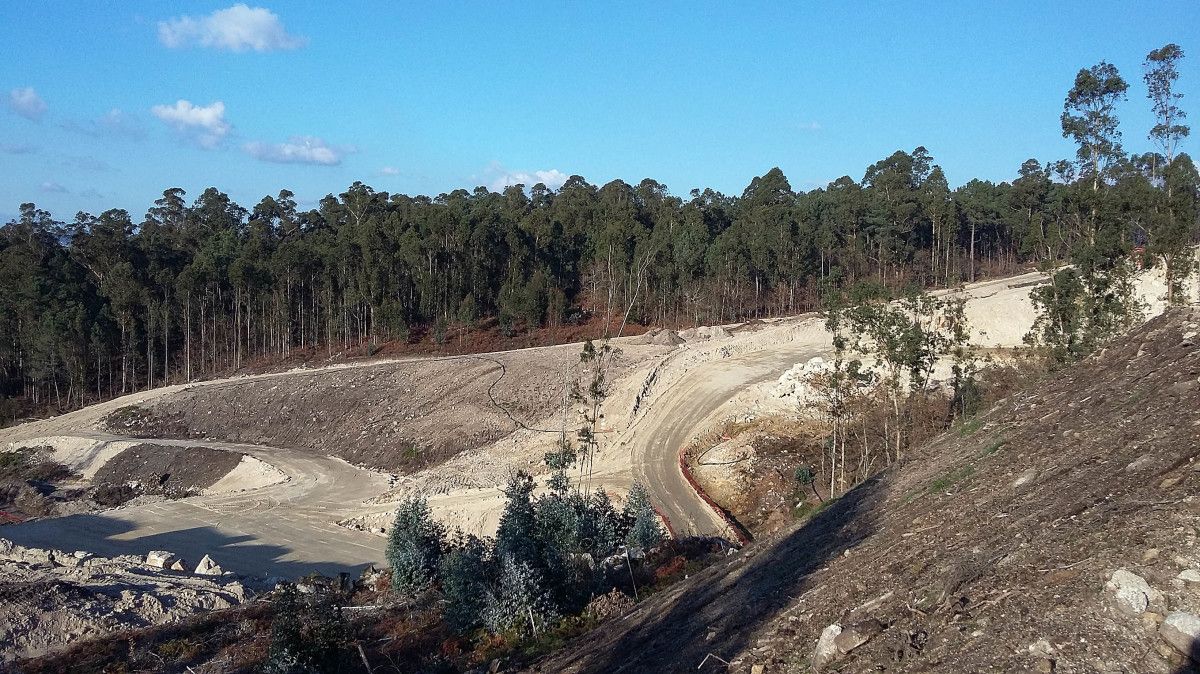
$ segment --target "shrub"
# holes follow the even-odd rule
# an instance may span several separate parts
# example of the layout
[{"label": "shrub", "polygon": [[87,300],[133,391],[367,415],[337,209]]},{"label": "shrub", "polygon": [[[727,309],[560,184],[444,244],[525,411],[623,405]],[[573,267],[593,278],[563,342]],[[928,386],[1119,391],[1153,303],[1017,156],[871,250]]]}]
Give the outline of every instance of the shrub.
[{"label": "shrub", "polygon": [[389,533],[385,556],[391,568],[391,591],[404,595],[414,596],[429,589],[436,574],[442,550],[443,528],[432,520],[428,505],[424,497],[416,496],[407,499],[400,505]]}]

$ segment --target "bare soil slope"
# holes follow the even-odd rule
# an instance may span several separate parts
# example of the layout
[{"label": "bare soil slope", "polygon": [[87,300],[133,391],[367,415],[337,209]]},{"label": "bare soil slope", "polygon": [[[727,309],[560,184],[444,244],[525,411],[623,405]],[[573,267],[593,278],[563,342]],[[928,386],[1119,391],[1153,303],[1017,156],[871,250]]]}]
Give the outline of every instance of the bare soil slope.
[{"label": "bare soil slope", "polygon": [[[457,356],[285,374],[196,387],[141,407],[120,409],[107,419],[112,431],[143,438],[210,438],[222,441],[311,450],[340,457],[354,464],[391,471],[411,471],[438,464],[463,451],[487,445],[519,429],[536,426],[563,407],[565,389],[574,380],[579,362],[579,344],[474,356]],[[614,377],[645,358],[662,353],[664,348],[630,346],[615,363]]]},{"label": "bare soil slope", "polygon": [[[541,672],[808,672],[820,634],[845,629],[826,671],[1186,672],[1188,658],[1167,643],[1163,619],[1174,612],[1200,614],[1200,546],[1200,460],[1200,309],[1173,309],[1088,361],[1049,377],[1040,388],[1000,402],[966,435],[954,429],[928,445],[902,466],[858,487],[801,526],[763,542],[644,603],[624,619],[606,624],[535,667]],[[1145,591],[1109,583],[1121,569],[1146,581]]]}]

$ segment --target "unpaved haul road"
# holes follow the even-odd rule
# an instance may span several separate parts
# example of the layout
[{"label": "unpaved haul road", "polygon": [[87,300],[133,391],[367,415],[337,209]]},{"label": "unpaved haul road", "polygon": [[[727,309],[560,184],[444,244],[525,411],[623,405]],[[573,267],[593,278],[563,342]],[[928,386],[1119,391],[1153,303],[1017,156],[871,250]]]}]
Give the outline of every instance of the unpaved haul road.
[{"label": "unpaved haul road", "polygon": [[[68,414],[0,431],[0,444],[64,436],[97,440],[213,447],[250,454],[284,472],[288,481],[236,494],[199,496],[176,501],[129,506],[99,513],[70,516],[0,527],[0,536],[28,546],[88,551],[103,555],[140,554],[161,549],[181,555],[193,564],[207,553],[226,569],[244,574],[295,577],[315,571],[330,574],[382,560],[384,538],[340,527],[335,522],[362,511],[364,501],[387,490],[386,477],[310,451],[217,442],[122,438],[97,432],[106,416],[124,405],[145,404],[189,387],[171,386],[102,403]],[[735,348],[727,358],[717,357],[687,366],[651,400],[645,412],[622,434],[631,450],[629,462],[618,471],[645,482],[677,534],[729,535],[726,523],[692,489],[679,468],[679,453],[712,415],[742,389],[777,377],[795,364],[829,352],[828,336],[819,331],[762,343],[753,348]],[[1033,316],[1028,306],[1028,287],[1043,278],[1036,273],[969,287],[968,316],[989,346],[1018,344]],[[321,371],[381,364],[376,361],[198,383],[188,386],[219,386],[261,377],[320,376]],[[462,498],[496,498],[495,490],[482,490]],[[733,346],[757,339],[752,334],[721,342]],[[678,351],[682,355],[696,355],[688,346]]]},{"label": "unpaved haul road", "polygon": [[289,478],[284,482],[240,493],[202,496],[123,507],[107,511],[39,520],[0,528],[0,535],[24,546],[88,551],[103,556],[142,555],[151,550],[165,550],[182,556],[192,567],[207,553],[225,570],[248,575],[299,577],[315,571],[329,575],[382,561],[383,538],[337,526],[336,522],[349,514],[363,499],[386,490],[387,480],[380,474],[357,468],[343,461],[302,451],[216,442],[126,438],[98,433],[75,433],[75,437],[107,441],[130,440],[164,445],[201,446],[249,454],[274,466]]},{"label": "unpaved haul road", "polygon": [[824,353],[824,349],[808,344],[788,344],[778,347],[704,365],[662,394],[636,428],[633,443],[633,476],[649,487],[656,504],[668,520],[675,534],[681,536],[692,535],[733,536],[728,526],[716,511],[698,496],[682,473],[678,455],[705,420],[739,392],[752,385],[777,378],[795,364]]}]

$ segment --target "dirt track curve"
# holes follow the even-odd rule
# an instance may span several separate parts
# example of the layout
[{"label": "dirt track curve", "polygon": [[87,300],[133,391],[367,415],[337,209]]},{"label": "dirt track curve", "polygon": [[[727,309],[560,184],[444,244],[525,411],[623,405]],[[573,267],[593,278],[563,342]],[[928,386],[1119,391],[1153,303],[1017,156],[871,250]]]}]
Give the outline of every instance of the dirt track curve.
[{"label": "dirt track curve", "polygon": [[[271,464],[289,477],[285,482],[241,493],[203,496],[0,527],[0,535],[23,545],[85,550],[104,555],[141,554],[157,549],[170,550],[192,561],[208,553],[226,569],[243,574],[294,577],[315,571],[329,574],[381,561],[384,538],[338,526],[336,522],[368,508],[383,512],[391,505],[365,506],[364,501],[387,491],[387,477],[308,450],[215,442],[138,438],[137,442],[210,447],[247,453]],[[642,480],[678,535],[730,535],[726,523],[691,487],[679,468],[679,452],[709,417],[742,389],[775,378],[792,366],[828,351],[827,340],[791,337],[735,351],[728,357],[692,364],[650,399],[648,409],[621,435],[629,449],[632,478]],[[105,416],[122,406],[147,403],[192,387],[222,386],[264,377],[315,376],[334,369],[387,365],[386,360],[173,386],[135,394],[61,416],[0,430],[0,448],[16,441],[63,436],[111,441],[129,439],[100,433]],[[986,298],[1004,295],[1028,297],[1027,286],[1038,281],[1041,275],[1028,275],[980,284],[967,291],[986,319],[988,312],[1007,311]],[[993,341],[1013,341],[1011,334]]]}]

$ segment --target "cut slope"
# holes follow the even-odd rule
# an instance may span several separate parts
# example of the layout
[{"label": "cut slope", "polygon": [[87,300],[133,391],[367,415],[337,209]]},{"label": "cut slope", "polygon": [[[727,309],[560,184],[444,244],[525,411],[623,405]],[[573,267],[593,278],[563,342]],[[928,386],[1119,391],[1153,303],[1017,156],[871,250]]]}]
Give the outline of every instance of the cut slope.
[{"label": "cut slope", "polygon": [[[357,465],[393,471],[411,471],[440,463],[462,451],[484,446],[524,427],[537,427],[562,408],[567,389],[578,373],[580,344],[491,354],[422,359],[249,378],[199,386],[142,406],[120,409],[107,420],[111,431],[143,438],[210,438],[223,441],[310,450],[339,457]],[[665,352],[662,347],[623,344],[611,372],[615,378],[642,361]]]},{"label": "cut slope", "polygon": [[[1166,611],[1200,612],[1200,597],[1176,576],[1183,570],[1200,568],[1200,504],[1193,495],[1200,485],[1200,309],[1176,309],[1138,329],[1121,343],[1045,381],[1041,389],[1012,397],[984,415],[982,426],[965,439],[953,430],[921,450],[905,465],[856,488],[807,523],[700,574],[640,606],[633,614],[595,631],[534,668],[544,672],[620,672],[749,671],[758,664],[768,672],[808,671],[817,637],[830,625],[860,626],[870,638],[834,666],[845,671],[1172,671],[1185,661],[1157,635]],[[1138,616],[1121,613],[1105,583],[1121,568],[1138,574],[1163,595]]]}]

